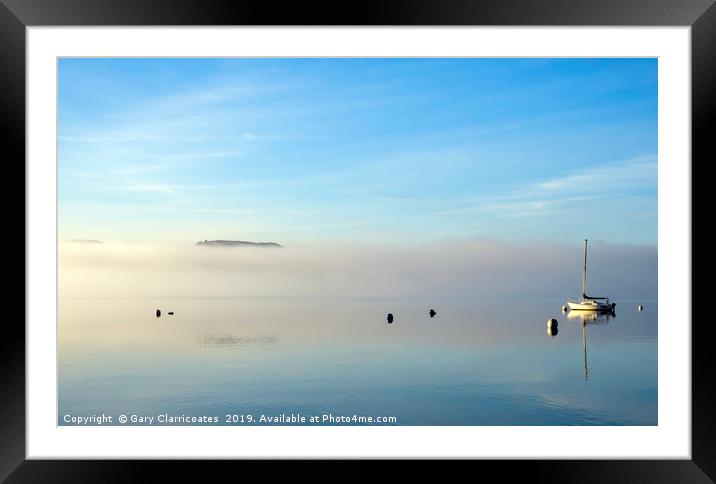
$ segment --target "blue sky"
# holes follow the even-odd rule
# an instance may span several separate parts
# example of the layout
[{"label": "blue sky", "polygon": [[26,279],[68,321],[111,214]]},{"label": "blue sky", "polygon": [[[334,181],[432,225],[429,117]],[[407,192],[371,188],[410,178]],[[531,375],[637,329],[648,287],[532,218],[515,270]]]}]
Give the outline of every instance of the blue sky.
[{"label": "blue sky", "polygon": [[487,238],[516,242],[555,241],[578,244],[583,239],[655,246],[657,241],[657,59],[61,59],[59,63],[59,195],[61,240],[80,238],[125,241],[188,241],[222,238],[286,243],[343,242],[410,244],[422,241]]}]

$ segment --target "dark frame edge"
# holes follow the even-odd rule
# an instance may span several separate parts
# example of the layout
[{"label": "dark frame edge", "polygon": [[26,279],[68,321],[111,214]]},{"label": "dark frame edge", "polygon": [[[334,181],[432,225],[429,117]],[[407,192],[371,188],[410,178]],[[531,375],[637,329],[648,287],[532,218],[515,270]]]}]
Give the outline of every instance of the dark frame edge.
[{"label": "dark frame edge", "polygon": [[713,0],[572,0],[449,0],[445,2],[430,0],[366,0],[339,8],[327,3],[314,1],[284,2],[279,8],[273,3],[254,0],[171,0],[2,0],[25,25],[42,26],[66,25],[75,26],[104,25],[247,25],[266,26],[271,25],[356,26],[362,25],[439,26],[506,25],[533,26],[597,26],[601,25],[620,26],[691,26],[711,4]]},{"label": "dark frame edge", "polygon": [[[716,123],[716,3],[713,3],[693,24],[691,30],[692,142],[692,260],[694,253],[705,254],[710,248],[702,226],[693,223],[693,208],[709,202],[703,200],[700,204],[694,196],[697,183],[708,183],[703,176],[699,178],[693,176],[694,168],[698,165],[701,173],[715,157],[713,127]],[[692,316],[692,459],[712,480],[716,480],[716,415],[713,410],[716,406],[716,397],[714,393],[713,376],[716,371],[716,366],[708,332],[708,320],[702,320],[696,325]],[[696,285],[692,283],[692,301],[697,301],[706,296],[704,286]],[[713,259],[711,258],[700,264],[700,272],[712,272]],[[708,193],[705,189],[700,193]]]},{"label": "dark frame edge", "polygon": [[[23,202],[25,202],[25,57],[26,52],[25,26],[4,4],[0,3],[0,66],[0,129],[5,165],[8,170],[18,170],[5,176],[15,186],[19,186],[22,178]],[[0,404],[0,481],[5,478],[25,460],[26,451],[25,406],[25,298],[20,298],[19,289],[12,289],[12,307],[18,307],[22,299],[22,318],[18,317],[16,311],[9,312],[13,315],[6,318],[0,343],[0,377],[3,393]],[[18,207],[17,195],[9,190],[3,190],[3,207]],[[21,226],[25,227],[25,211],[20,212],[19,207],[13,213],[15,217],[23,217]],[[25,295],[25,276],[22,280],[22,290]],[[23,243],[28,241],[23,229]],[[13,211],[5,210],[7,216]]]},{"label": "dark frame edge", "polygon": [[[716,415],[711,411],[716,405],[711,379],[716,370],[705,322],[704,326],[692,325],[692,460],[652,461],[561,461],[563,480],[579,478],[582,482],[599,482],[607,479],[618,482],[714,482],[716,478]],[[0,401],[0,480],[9,479],[18,482],[42,482],[41,476],[51,474],[60,482],[90,475],[114,482],[121,476],[140,478],[147,475],[136,466],[126,466],[124,461],[26,461],[25,395],[25,317],[22,325],[12,320],[0,342],[0,380],[3,384],[3,397]],[[16,3],[12,0],[1,0],[0,5],[0,83],[0,130],[9,161],[14,160],[22,167],[23,187],[25,183],[25,60],[26,50],[25,23],[19,19],[27,19],[27,8],[15,15],[4,3]],[[714,0],[708,0],[707,8],[691,5],[692,19],[692,171],[697,159],[703,168],[713,157],[711,126],[716,119],[716,7]],[[536,480],[554,478],[555,462],[522,461]],[[207,478],[206,467],[171,461],[171,466],[183,473],[197,468],[199,477]],[[706,252],[706,241],[700,242],[693,234],[704,230],[692,225],[692,251]],[[106,17],[112,13],[107,9],[98,16],[104,21],[88,22],[86,15],[77,21],[76,25],[107,24]],[[646,19],[635,24],[645,25],[666,23],[646,14]],[[605,25],[620,24],[618,14],[612,11],[611,22],[603,19]],[[543,21],[529,19],[529,22],[514,22],[510,24],[549,25]],[[480,24],[497,25],[510,23],[492,18]],[[65,23],[48,21],[47,12],[39,24],[50,25]],[[486,467],[495,464],[504,475],[505,467],[498,462],[485,462]],[[682,15],[676,21],[665,24],[688,25]],[[144,461],[153,469],[160,467],[158,461]],[[553,25],[570,25],[561,16]],[[550,1],[548,9],[558,8],[560,2]],[[693,298],[705,292],[694,287]],[[440,24],[451,25],[450,21],[442,17]],[[236,25],[253,23],[243,18]],[[154,25],[172,24],[168,22],[147,22]],[[162,13],[160,8],[154,11],[155,18]],[[215,468],[226,470],[224,465]]]}]

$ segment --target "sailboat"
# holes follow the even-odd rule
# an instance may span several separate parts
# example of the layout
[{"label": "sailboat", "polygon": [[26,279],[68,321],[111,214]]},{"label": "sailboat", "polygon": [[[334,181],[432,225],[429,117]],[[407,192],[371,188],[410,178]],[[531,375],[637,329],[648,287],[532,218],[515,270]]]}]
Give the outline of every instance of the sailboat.
[{"label": "sailboat", "polygon": [[611,303],[607,297],[602,297],[588,296],[586,288],[587,280],[587,262],[588,240],[585,238],[584,255],[584,263],[582,277],[582,295],[581,300],[577,301],[568,300],[566,303],[570,310],[588,311],[607,312],[613,312],[616,305],[615,303]]}]

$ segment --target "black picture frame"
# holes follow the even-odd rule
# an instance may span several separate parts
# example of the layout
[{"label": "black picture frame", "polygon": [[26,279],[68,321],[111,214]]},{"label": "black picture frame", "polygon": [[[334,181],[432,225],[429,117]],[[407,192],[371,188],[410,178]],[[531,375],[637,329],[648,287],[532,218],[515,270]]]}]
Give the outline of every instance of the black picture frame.
[{"label": "black picture frame", "polygon": [[[0,136],[3,140],[4,168],[18,170],[13,177],[6,172],[6,186],[20,184],[11,180],[24,180],[25,142],[25,30],[27,26],[136,25],[404,25],[625,26],[691,26],[692,150],[692,181],[694,168],[706,166],[713,154],[710,131],[716,114],[716,9],[713,0],[455,0],[442,2],[427,0],[364,1],[352,3],[315,4],[289,1],[279,6],[267,1],[125,0],[0,0]],[[25,460],[25,329],[15,311],[7,311],[0,340],[0,478],[12,482],[120,482],[145,480],[148,470],[172,471],[185,477],[205,480],[231,463],[225,462],[196,466],[189,462],[127,461]],[[589,461],[522,461],[519,466],[497,461],[479,461],[480,466],[491,467],[507,480],[517,474],[528,476],[530,480],[560,482],[711,482],[716,478],[716,408],[712,382],[715,368],[708,328],[711,323],[707,318],[692,325],[692,460]],[[7,188],[3,192],[7,217],[20,212],[13,209],[19,197]],[[705,253],[694,233],[706,224],[692,228],[692,252]],[[692,300],[704,299],[706,289],[693,288]],[[7,233],[5,238],[11,240],[17,250],[16,235]],[[707,261],[699,270],[706,272],[711,263]],[[687,327],[690,321],[669,322]],[[10,292],[10,301],[20,301],[19,297]],[[20,305],[12,302],[5,309]]]}]

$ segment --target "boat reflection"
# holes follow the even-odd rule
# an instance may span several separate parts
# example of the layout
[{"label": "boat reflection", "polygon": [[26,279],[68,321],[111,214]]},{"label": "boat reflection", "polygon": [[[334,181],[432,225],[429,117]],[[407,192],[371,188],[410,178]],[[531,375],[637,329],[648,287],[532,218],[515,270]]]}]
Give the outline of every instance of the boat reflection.
[{"label": "boat reflection", "polygon": [[584,323],[595,324],[608,323],[610,319],[616,318],[616,313],[613,311],[604,312],[598,311],[588,311],[580,310],[578,311],[569,311],[567,314],[567,320],[580,320]]},{"label": "boat reflection", "polygon": [[601,312],[599,311],[585,311],[569,311],[567,314],[567,320],[580,320],[582,324],[582,337],[584,360],[584,373],[585,381],[588,381],[589,372],[588,367],[587,342],[587,325],[592,324],[604,324],[608,323],[610,319],[616,318],[616,315],[614,311]]}]

